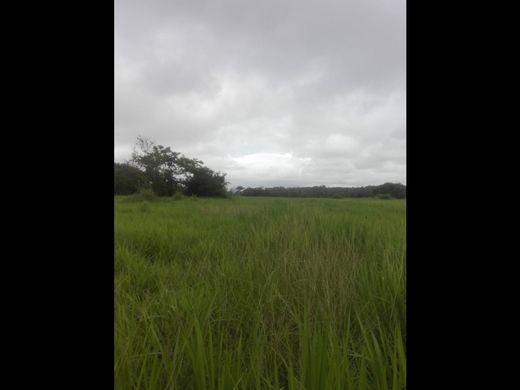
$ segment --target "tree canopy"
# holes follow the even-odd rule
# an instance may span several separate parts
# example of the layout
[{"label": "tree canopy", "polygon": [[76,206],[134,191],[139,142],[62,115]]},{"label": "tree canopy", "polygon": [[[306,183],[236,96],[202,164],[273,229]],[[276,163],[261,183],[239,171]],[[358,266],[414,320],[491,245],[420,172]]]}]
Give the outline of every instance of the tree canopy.
[{"label": "tree canopy", "polygon": [[125,163],[115,163],[115,194],[124,194],[133,193],[144,188],[152,189],[157,196],[171,196],[180,191],[189,195],[206,196],[223,196],[226,192],[225,174],[213,171],[204,165],[202,161],[189,158],[162,145],[157,145],[152,141],[146,138],[138,137],[131,159]]},{"label": "tree canopy", "polygon": [[[138,137],[131,159],[124,163],[114,163],[114,191],[116,195],[126,195],[138,192],[142,189],[151,189],[157,196],[173,196],[176,192],[181,192],[187,195],[206,196],[225,196],[227,192],[226,187],[227,183],[225,179],[226,174],[214,171],[204,165],[201,160],[189,158],[162,145],[158,145],[146,138]],[[328,187],[324,186],[300,187],[245,188],[241,186],[237,186],[234,193],[245,196],[322,197],[336,198],[357,197],[406,198],[406,186],[399,183],[385,183],[377,186],[355,187]]]},{"label": "tree canopy", "polygon": [[144,173],[139,169],[135,167],[125,163],[114,163],[114,190],[115,194],[128,195],[136,192],[145,185],[146,181]]},{"label": "tree canopy", "polygon": [[406,186],[399,183],[386,183],[378,186],[354,187],[328,187],[324,186],[302,187],[276,187],[266,188],[262,187],[250,188],[237,187],[237,193],[244,196],[261,196],[284,197],[326,197],[330,198],[361,197],[406,198]]}]

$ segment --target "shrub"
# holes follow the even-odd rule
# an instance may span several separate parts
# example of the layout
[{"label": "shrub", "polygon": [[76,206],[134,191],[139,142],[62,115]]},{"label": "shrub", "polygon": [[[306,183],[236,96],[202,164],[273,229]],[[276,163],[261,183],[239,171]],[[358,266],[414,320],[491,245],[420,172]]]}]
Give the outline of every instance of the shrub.
[{"label": "shrub", "polygon": [[143,172],[137,168],[126,163],[114,163],[114,195],[127,195],[134,194],[138,192],[140,187],[147,181]]},{"label": "shrub", "polygon": [[150,189],[145,189],[141,188],[139,192],[128,196],[125,199],[126,202],[142,202],[146,201],[148,202],[152,202],[157,200],[157,195]]},{"label": "shrub", "polygon": [[176,191],[173,197],[173,200],[177,201],[178,200],[182,200],[186,197],[185,196],[181,191]]},{"label": "shrub", "polygon": [[375,196],[379,199],[383,199],[387,200],[389,199],[393,199],[393,197],[389,194],[378,194]]}]

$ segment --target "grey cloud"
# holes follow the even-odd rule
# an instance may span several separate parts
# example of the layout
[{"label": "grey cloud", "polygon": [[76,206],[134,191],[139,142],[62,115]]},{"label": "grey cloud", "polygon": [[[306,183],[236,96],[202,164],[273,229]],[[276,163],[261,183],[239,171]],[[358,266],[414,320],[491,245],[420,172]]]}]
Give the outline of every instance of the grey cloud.
[{"label": "grey cloud", "polygon": [[299,1],[277,1],[247,2],[236,0],[216,1],[158,1],[116,0],[115,158],[119,160],[128,158],[137,135],[144,135],[190,156],[200,158],[211,168],[227,172],[231,185],[364,185],[390,181],[405,182],[405,146],[406,138],[405,103],[405,0]]}]

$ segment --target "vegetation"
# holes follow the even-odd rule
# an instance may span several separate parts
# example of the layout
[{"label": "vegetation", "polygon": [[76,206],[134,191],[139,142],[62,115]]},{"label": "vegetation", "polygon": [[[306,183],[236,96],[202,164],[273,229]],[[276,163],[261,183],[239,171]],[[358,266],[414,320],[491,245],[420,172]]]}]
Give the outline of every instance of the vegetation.
[{"label": "vegetation", "polygon": [[352,197],[356,198],[367,197],[372,197],[393,198],[402,199],[406,197],[406,186],[399,183],[387,183],[377,186],[355,187],[348,188],[346,187],[327,187],[323,186],[305,187],[296,187],[290,188],[282,187],[262,188],[264,187],[254,188],[249,188],[237,187],[237,193],[244,196],[281,197],[316,197],[337,198]]},{"label": "vegetation", "polygon": [[144,173],[139,169],[135,167],[128,164],[122,163],[114,163],[114,175],[115,179],[114,184],[114,190],[115,194],[126,195],[133,194],[139,192],[139,190],[145,186],[146,180]]},{"label": "vegetation", "polygon": [[184,191],[186,195],[190,195],[214,197],[219,197],[226,196],[226,184],[224,175],[216,174],[213,171],[206,167],[198,167],[192,170],[192,174],[185,183],[185,189]]},{"label": "vegetation", "polygon": [[158,199],[154,192],[150,189],[141,188],[138,192],[125,197],[121,201],[127,203],[144,202],[148,202],[157,201]]},{"label": "vegetation", "polygon": [[181,389],[356,389],[404,389],[406,374],[405,341],[405,202],[401,200],[359,199],[297,199],[236,197],[231,199],[185,198],[175,202],[172,198],[158,198],[154,202],[126,201],[127,197],[116,197],[115,214],[115,389]]},{"label": "vegetation", "polygon": [[136,193],[143,189],[148,189],[158,196],[173,196],[178,192],[183,192],[187,195],[210,196],[226,196],[226,187],[225,174],[215,172],[204,166],[202,161],[188,158],[178,152],[172,151],[170,147],[165,147],[161,145],[157,145],[149,139],[138,137],[132,159],[125,163],[114,163],[115,171],[115,183],[114,190],[116,195],[126,195]]},{"label": "vegetation", "polygon": [[[146,138],[138,137],[135,150],[130,161],[123,163],[114,163],[115,180],[114,191],[115,195],[127,195],[137,193],[144,189],[153,191],[157,196],[172,197],[178,192],[188,196],[225,197],[230,195],[226,188],[227,183],[225,178],[226,174],[214,171],[204,166],[202,160],[192,159],[171,150],[171,148],[158,145]],[[270,197],[309,197],[318,198],[377,197],[383,199],[397,198],[402,199],[406,197],[406,186],[399,183],[386,183],[378,186],[354,187],[327,187],[323,186],[299,187],[246,188],[239,186],[234,190],[234,195]]]}]

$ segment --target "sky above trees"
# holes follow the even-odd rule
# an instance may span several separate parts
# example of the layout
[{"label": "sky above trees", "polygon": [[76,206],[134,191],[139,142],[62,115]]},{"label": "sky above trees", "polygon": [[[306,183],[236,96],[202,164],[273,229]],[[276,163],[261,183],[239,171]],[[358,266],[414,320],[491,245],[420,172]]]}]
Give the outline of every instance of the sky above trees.
[{"label": "sky above trees", "polygon": [[406,183],[406,91],[405,0],[265,0],[261,1],[211,0],[115,0],[115,161],[123,161],[130,158],[137,136],[142,135],[184,154],[201,160],[212,169],[226,173],[231,186],[360,186],[390,182]]}]

